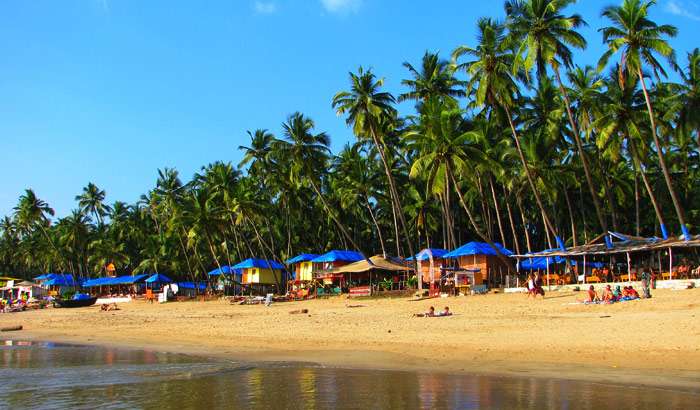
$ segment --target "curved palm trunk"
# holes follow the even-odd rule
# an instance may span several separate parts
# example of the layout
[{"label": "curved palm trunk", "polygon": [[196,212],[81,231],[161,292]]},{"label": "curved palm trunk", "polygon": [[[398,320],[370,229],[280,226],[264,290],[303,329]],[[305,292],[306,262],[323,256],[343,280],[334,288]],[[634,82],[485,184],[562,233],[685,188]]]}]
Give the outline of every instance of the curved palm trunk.
[{"label": "curved palm trunk", "polygon": [[642,166],[641,162],[637,154],[636,145],[633,139],[628,137],[630,152],[635,169],[639,172],[646,190],[648,194],[656,215],[660,228],[663,239],[667,239],[668,235],[667,231],[661,210],[656,200],[654,193]]},{"label": "curved palm trunk", "polygon": [[500,213],[500,208],[497,200],[493,181],[493,177],[489,174],[489,183],[496,214],[497,223],[498,225],[502,243],[504,247],[507,247],[506,242],[506,237],[504,231]]},{"label": "curved palm trunk", "polygon": [[538,206],[541,212],[545,224],[545,228],[549,230],[554,236],[559,247],[565,250],[565,245],[557,233],[546,212],[538,190],[535,185],[534,180],[532,176],[520,144],[520,140],[517,132],[514,126],[510,110],[504,105],[503,107],[506,113],[510,128],[514,139],[516,143],[516,148],[529,184]]},{"label": "curved palm trunk", "polygon": [[528,228],[528,222],[525,215],[521,199],[519,195],[517,195],[516,198],[517,203],[521,217],[522,222],[526,241],[526,245],[528,253],[532,253],[532,251],[529,231]]},{"label": "curved palm trunk", "polygon": [[447,163],[446,169],[455,191],[457,193],[460,202],[476,234],[494,250],[498,258],[508,267],[512,267],[511,261],[504,255],[499,250],[488,236],[482,232],[468,207],[467,207],[460,189],[454,176],[450,165]]},{"label": "curved palm trunk", "polygon": [[686,224],[684,212],[674,188],[673,187],[671,177],[666,164],[659,139],[658,139],[652,105],[650,99],[645,83],[643,74],[640,67],[638,67],[637,71],[641,84],[648,112],[652,134],[660,166],[676,212],[681,228],[683,235],[686,240],[690,240],[691,237]]},{"label": "curved palm trunk", "polygon": [[366,205],[372,220],[376,228],[382,251],[383,256],[386,256],[386,252],[383,237],[377,220],[372,209],[368,199],[366,197]]},{"label": "curved palm trunk", "polygon": [[600,225],[602,229],[603,233],[608,233],[608,228],[607,221],[602,211],[600,201],[595,190],[592,177],[589,163],[583,147],[578,128],[573,116],[570,102],[567,91],[563,85],[557,65],[553,65],[553,67],[560,91],[563,97],[569,121],[580,157],[583,166],[586,179],[589,190]]},{"label": "curved palm trunk", "polygon": [[[395,182],[387,161],[384,150],[384,145],[380,142],[373,125],[370,129],[373,141],[378,151],[383,164],[390,188],[392,199],[397,209],[397,211],[409,249],[409,253],[413,256],[416,255],[411,236],[408,230],[401,206],[399,196],[395,186]],[[414,258],[413,261],[415,274],[418,276],[420,272],[416,258]],[[419,291],[422,290],[422,280],[418,279],[418,287]]]},{"label": "curved palm trunk", "polygon": [[572,233],[572,243],[575,248],[577,245],[577,236],[575,220],[573,213],[573,209],[568,192],[564,186],[563,192],[564,190],[564,195],[570,220]]},{"label": "curved palm trunk", "polygon": [[516,254],[521,255],[519,242],[517,237],[515,225],[513,216],[510,204],[510,203],[507,198],[506,200],[506,204],[507,212],[509,220],[513,242],[516,252]]}]

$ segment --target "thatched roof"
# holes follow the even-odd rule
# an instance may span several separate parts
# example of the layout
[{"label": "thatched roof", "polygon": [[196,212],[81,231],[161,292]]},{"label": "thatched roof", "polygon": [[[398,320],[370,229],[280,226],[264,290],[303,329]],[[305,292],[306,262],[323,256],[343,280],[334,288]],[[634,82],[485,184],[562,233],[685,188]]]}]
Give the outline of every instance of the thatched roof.
[{"label": "thatched roof", "polygon": [[395,271],[404,271],[411,270],[405,263],[399,259],[388,257],[384,257],[380,255],[376,255],[369,258],[371,264],[365,259],[343,266],[333,269],[330,273],[355,273],[366,272],[372,270]]}]

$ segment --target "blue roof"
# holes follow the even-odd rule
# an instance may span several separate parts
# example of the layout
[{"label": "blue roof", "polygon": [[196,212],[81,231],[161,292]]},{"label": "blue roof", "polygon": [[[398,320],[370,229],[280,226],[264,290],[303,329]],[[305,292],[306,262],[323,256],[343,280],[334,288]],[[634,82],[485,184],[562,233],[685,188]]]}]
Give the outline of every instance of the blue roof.
[{"label": "blue roof", "polygon": [[36,281],[38,281],[52,279],[52,278],[57,275],[52,273],[46,273],[48,274],[43,274],[38,276],[33,279]]},{"label": "blue roof", "polygon": [[[481,242],[470,242],[454,250],[443,255],[444,258],[455,258],[460,256],[483,255],[495,256],[497,254],[489,244]],[[501,253],[506,256],[513,255],[512,251],[508,250],[498,243],[494,243]]]},{"label": "blue roof", "polygon": [[319,255],[315,254],[311,254],[305,253],[296,256],[286,261],[285,263],[289,265],[289,264],[293,264],[303,262],[311,261],[314,259],[319,257]]},{"label": "blue roof", "polygon": [[81,283],[71,274],[47,274],[48,280],[44,281],[44,285],[49,286],[75,286]]},{"label": "blue roof", "polygon": [[551,266],[565,263],[565,259],[559,256],[550,257],[546,258],[541,256],[537,257],[528,258],[521,260],[519,268],[522,270],[536,270],[547,269],[547,265]]},{"label": "blue roof", "polygon": [[[178,288],[187,289],[195,289],[195,283],[191,282],[177,282]],[[206,284],[201,282],[198,285],[199,290],[202,291],[206,290]]]},{"label": "blue roof", "polygon": [[231,268],[236,269],[256,268],[265,269],[270,269],[270,268],[278,270],[285,269],[285,266],[278,262],[271,260],[260,259],[254,258],[249,258],[231,267]]},{"label": "blue roof", "polygon": [[430,259],[428,252],[432,253],[433,258],[441,258],[449,252],[445,249],[435,248],[426,248],[414,256],[405,259],[411,261],[416,257],[417,257],[419,261],[424,261]]},{"label": "blue roof", "polygon": [[218,276],[222,274],[226,275],[231,273],[231,266],[227,265],[224,265],[220,267],[222,268],[217,268],[209,272],[208,273],[209,276]]},{"label": "blue roof", "polygon": [[173,281],[170,278],[165,275],[157,273],[155,273],[149,277],[144,281],[147,283],[169,283]]},{"label": "blue roof", "polygon": [[91,279],[84,282],[82,286],[85,287],[108,286],[113,285],[122,285],[133,284],[142,281],[150,275],[144,274],[138,275],[131,275],[116,277],[107,277]]},{"label": "blue roof", "polygon": [[332,250],[310,261],[318,264],[319,263],[334,262],[338,261],[347,262],[354,262],[359,261],[365,259],[359,252],[343,250]]}]

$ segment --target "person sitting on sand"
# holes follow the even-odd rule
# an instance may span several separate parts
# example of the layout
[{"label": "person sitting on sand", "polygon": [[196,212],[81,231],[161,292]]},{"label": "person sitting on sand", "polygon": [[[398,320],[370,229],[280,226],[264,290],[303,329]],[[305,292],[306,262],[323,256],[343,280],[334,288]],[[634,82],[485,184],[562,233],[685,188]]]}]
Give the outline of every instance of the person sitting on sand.
[{"label": "person sitting on sand", "polygon": [[417,317],[434,317],[435,315],[435,308],[432,306],[430,306],[429,310],[427,311],[428,312],[415,314],[412,316]]},{"label": "person sitting on sand", "polygon": [[608,303],[612,303],[616,300],[614,296],[610,285],[607,285],[604,290],[601,297],[602,301]]},{"label": "person sitting on sand", "polygon": [[640,297],[637,291],[631,286],[629,286],[628,289],[628,297],[632,299],[639,299]]},{"label": "person sitting on sand", "polygon": [[101,311],[110,311],[119,310],[116,303],[110,303],[108,304],[102,304],[101,307]]},{"label": "person sitting on sand", "polygon": [[582,302],[587,303],[594,303],[600,301],[600,299],[593,285],[592,284],[587,292],[586,299]]},{"label": "person sitting on sand", "polygon": [[443,311],[440,312],[436,315],[441,317],[444,316],[451,316],[452,314],[452,312],[450,312],[449,307],[446,306]]},{"label": "person sitting on sand", "polygon": [[621,288],[618,284],[613,292],[613,296],[614,296],[616,300],[618,300],[622,297],[622,293]]}]

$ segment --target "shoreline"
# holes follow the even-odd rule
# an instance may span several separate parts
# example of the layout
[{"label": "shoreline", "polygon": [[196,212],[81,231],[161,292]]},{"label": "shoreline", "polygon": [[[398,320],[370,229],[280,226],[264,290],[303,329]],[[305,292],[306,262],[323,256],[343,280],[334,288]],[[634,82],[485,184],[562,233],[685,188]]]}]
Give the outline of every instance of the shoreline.
[{"label": "shoreline", "polygon": [[[362,309],[348,309],[343,299],[280,303],[272,307],[231,305],[221,302],[189,302],[152,305],[138,301],[120,305],[121,311],[100,312],[96,309],[51,309],[0,316],[0,325],[22,324],[26,330],[2,334],[4,339],[43,341],[176,353],[215,359],[257,363],[283,362],[339,368],[482,375],[501,377],[531,377],[679,390],[700,394],[700,329],[695,325],[700,291],[663,291],[658,298],[638,302],[660,305],[661,313],[648,318],[633,304],[600,306],[564,305],[573,295],[551,297],[542,301],[523,300],[522,295],[492,295],[441,300],[457,313],[453,318],[427,319],[401,317],[393,321],[392,311],[425,309],[421,302],[406,304],[406,299],[366,300]],[[680,315],[671,327],[681,332],[670,336],[684,345],[664,346],[667,329],[660,329],[640,344],[637,328],[630,332],[628,345],[616,339],[616,326],[631,319],[637,324],[646,319],[652,327],[659,321],[672,321],[671,314]],[[533,329],[521,328],[502,311],[500,318],[484,319],[479,310],[502,309],[504,303],[516,305],[511,313],[524,313],[531,316]],[[590,321],[593,329],[611,326],[608,339],[595,337],[573,339],[569,348],[559,335],[572,336],[591,328]],[[464,331],[464,325],[480,320],[486,334]],[[308,308],[311,315],[289,315],[288,311],[300,307]],[[581,309],[581,313],[552,315],[549,310],[572,310]],[[521,346],[523,340],[535,340],[530,350]],[[347,317],[339,323],[328,322],[341,314]],[[604,321],[612,316],[622,318],[611,323]],[[562,322],[551,326],[540,326],[553,321]],[[542,346],[543,337],[552,340]]]}]

